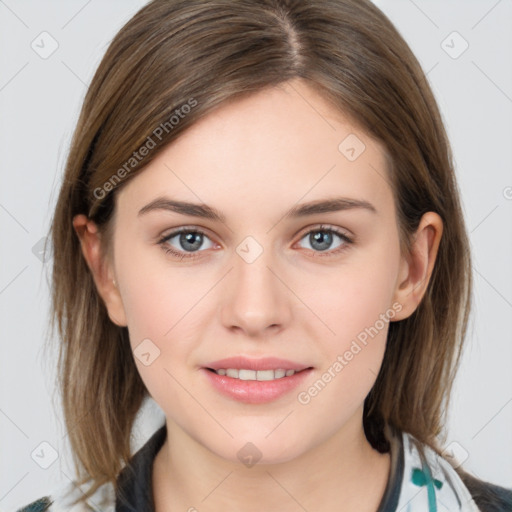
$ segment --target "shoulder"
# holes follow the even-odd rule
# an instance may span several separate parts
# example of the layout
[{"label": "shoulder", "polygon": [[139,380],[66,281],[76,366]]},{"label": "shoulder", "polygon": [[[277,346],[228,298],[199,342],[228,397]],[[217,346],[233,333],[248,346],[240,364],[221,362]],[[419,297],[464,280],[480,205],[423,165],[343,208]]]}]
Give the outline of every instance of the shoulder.
[{"label": "shoulder", "polygon": [[83,497],[88,485],[79,486],[74,482],[69,482],[59,486],[46,496],[39,499],[16,510],[15,512],[115,512],[115,496],[114,489],[112,484],[105,484],[97,489],[89,499],[78,501],[78,498]]},{"label": "shoulder", "polygon": [[51,510],[52,501],[50,497],[44,497],[37,500],[17,510],[16,512],[43,512]]},{"label": "shoulder", "polygon": [[477,510],[481,512],[512,512],[512,488],[505,488],[477,478],[453,462],[437,453],[428,446],[421,443],[412,435],[404,433],[403,439],[404,443],[404,455],[408,452],[412,467],[412,480],[416,485],[425,486],[431,485],[441,503],[449,503],[448,510],[461,510],[459,504],[465,504],[464,510]]},{"label": "shoulder", "polygon": [[464,484],[467,488],[476,504],[482,512],[497,512],[512,511],[512,488],[505,488],[477,478],[465,471],[461,471],[460,476]]}]

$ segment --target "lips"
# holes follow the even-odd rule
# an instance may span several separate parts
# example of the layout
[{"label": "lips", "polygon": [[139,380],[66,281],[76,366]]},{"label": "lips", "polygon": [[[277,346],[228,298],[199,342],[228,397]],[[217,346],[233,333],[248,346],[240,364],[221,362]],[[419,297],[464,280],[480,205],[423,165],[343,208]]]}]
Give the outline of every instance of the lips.
[{"label": "lips", "polygon": [[274,379],[275,380],[243,380],[225,375],[219,375],[214,370],[210,370],[203,368],[201,373],[216,391],[232,400],[249,404],[260,404],[273,401],[290,394],[295,389],[300,385],[304,383],[313,370],[312,368],[308,368],[292,375]]},{"label": "lips", "polygon": [[213,387],[223,395],[233,400],[250,404],[260,404],[273,401],[285,396],[302,383],[313,370],[313,367],[297,362],[279,358],[269,357],[257,359],[238,356],[214,361],[202,368],[202,373]]},{"label": "lips", "polygon": [[236,356],[234,357],[226,358],[209,363],[204,367],[207,369],[214,370],[225,369],[250,370],[254,371],[275,370],[292,370],[299,372],[312,366],[309,365],[280,358],[270,357],[257,359],[244,357],[245,356]]}]

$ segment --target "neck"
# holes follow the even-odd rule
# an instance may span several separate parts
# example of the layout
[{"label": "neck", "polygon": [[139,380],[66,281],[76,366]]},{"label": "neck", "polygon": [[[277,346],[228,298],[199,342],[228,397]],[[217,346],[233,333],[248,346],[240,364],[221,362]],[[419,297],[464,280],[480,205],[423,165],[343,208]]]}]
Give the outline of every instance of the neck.
[{"label": "neck", "polygon": [[303,509],[321,512],[336,510],[364,512],[376,512],[386,488],[390,469],[390,455],[380,453],[372,448],[366,438],[361,421],[353,421],[314,447],[291,460],[274,464],[256,464],[250,467],[220,457],[200,444],[175,424],[167,420],[167,439],[155,458],[153,470],[153,490],[156,512],[168,512],[172,510],[201,511],[241,510],[248,512],[265,510],[285,512]]}]

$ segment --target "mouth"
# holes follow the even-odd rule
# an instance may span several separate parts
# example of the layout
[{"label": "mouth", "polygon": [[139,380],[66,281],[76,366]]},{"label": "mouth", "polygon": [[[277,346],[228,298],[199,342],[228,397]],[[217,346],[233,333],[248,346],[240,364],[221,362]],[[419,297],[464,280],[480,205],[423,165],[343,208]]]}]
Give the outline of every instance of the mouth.
[{"label": "mouth", "polygon": [[306,377],[313,372],[314,368],[304,364],[284,359],[269,357],[261,359],[254,359],[240,356],[215,361],[202,367],[206,379],[216,391],[229,398],[236,401],[251,404],[259,404],[273,401],[288,394],[294,389],[305,382]]},{"label": "mouth", "polygon": [[280,368],[273,370],[272,369],[266,370],[236,369],[238,368],[218,368],[220,369],[206,368],[206,369],[221,376],[226,376],[235,379],[247,381],[271,381],[291,376],[313,368],[309,367],[301,370],[285,369]]},{"label": "mouth", "polygon": [[307,369],[311,369],[312,367],[301,363],[285,359],[275,357],[253,358],[240,355],[215,361],[205,365],[206,369],[214,372],[218,375],[243,380],[268,381],[288,377]]}]

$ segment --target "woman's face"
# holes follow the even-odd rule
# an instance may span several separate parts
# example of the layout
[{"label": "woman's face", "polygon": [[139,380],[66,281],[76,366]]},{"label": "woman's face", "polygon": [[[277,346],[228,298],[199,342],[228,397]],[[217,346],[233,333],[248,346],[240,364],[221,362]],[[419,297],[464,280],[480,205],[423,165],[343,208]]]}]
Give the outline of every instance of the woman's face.
[{"label": "woman's face", "polygon": [[[384,354],[389,322],[405,316],[398,292],[405,267],[400,254],[395,209],[382,147],[340,114],[301,81],[294,81],[224,106],[200,121],[170,145],[117,195],[113,242],[113,269],[123,303],[117,321],[127,325],[137,368],[148,390],[165,413],[169,428],[185,434],[216,454],[235,462],[253,449],[263,463],[291,460],[343,429],[356,435],[361,432],[362,405],[378,374]],[[218,375],[207,369],[211,367],[255,370],[238,374],[239,378]],[[306,370],[288,378],[268,371],[289,367]],[[241,356],[251,360],[213,364],[221,359]],[[279,358],[289,363],[268,361],[266,367],[263,358]]]}]

